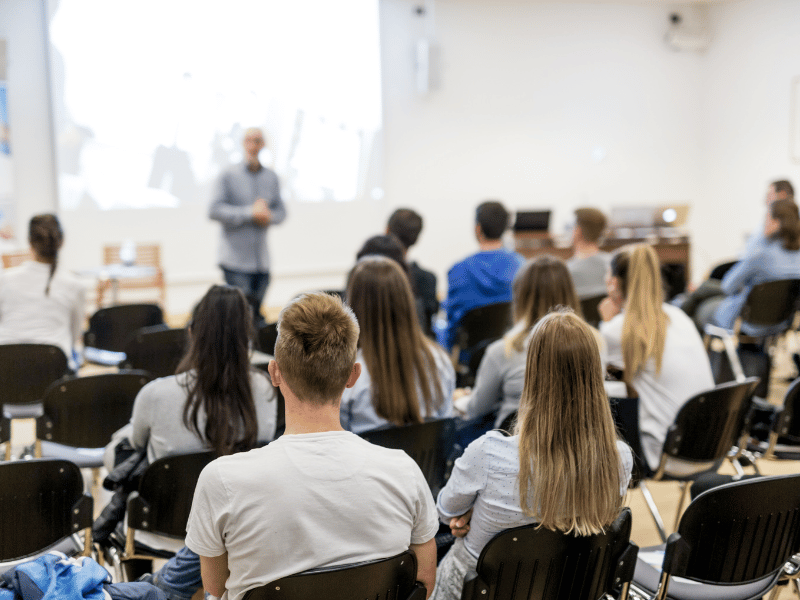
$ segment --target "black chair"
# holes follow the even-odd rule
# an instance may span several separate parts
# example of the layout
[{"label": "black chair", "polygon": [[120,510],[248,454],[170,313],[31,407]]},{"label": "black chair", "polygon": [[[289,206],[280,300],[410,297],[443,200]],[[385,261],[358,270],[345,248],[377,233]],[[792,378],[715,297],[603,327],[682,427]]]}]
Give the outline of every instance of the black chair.
[{"label": "black chair", "polygon": [[728,262],[720,263],[713,268],[710,273],[709,278],[710,279],[722,280],[727,272],[734,266],[736,265],[738,261],[730,261]]},{"label": "black chair", "polygon": [[495,536],[483,549],[477,563],[476,572],[466,576],[461,600],[597,600],[619,588],[619,600],[628,598],[628,588],[633,576],[638,549],[630,540],[632,518],[630,508],[624,508],[614,523],[603,533],[582,537],[528,525],[507,530]]},{"label": "black chair", "polygon": [[455,433],[455,420],[451,418],[431,420],[424,423],[378,429],[361,433],[361,437],[371,443],[383,447],[403,450],[417,462],[435,497],[444,485],[452,465],[452,456]]},{"label": "black chair", "polygon": [[277,339],[277,323],[267,323],[258,328],[257,336],[258,344],[258,348],[261,352],[274,356],[275,346]]},{"label": "black chair", "polygon": [[[471,310],[466,313],[459,324],[452,352],[453,361],[456,366],[459,387],[473,385],[475,376],[480,361],[471,360],[472,355],[478,353],[482,354],[490,343],[502,337],[512,326],[511,304],[507,302],[501,302],[478,307]],[[465,363],[460,360],[462,352],[468,357]]]},{"label": "black chair", "polygon": [[[13,561],[33,556],[57,545],[63,551],[77,550],[88,556],[91,552],[91,529],[93,517],[93,498],[84,492],[84,482],[78,467],[65,460],[29,460],[0,463],[0,561]],[[80,545],[72,543],[75,538],[68,539],[83,532],[85,536]]]},{"label": "black chair", "polygon": [[121,368],[143,370],[149,372],[154,378],[163,377],[175,374],[176,369],[185,352],[187,344],[187,329],[172,329],[164,325],[155,325],[156,326],[142,328],[136,331],[124,347],[125,359],[120,365]]},{"label": "black chair", "polygon": [[244,600],[306,600],[316,598],[328,600],[348,600],[368,598],[370,600],[425,600],[427,589],[416,581],[417,563],[414,553],[409,550],[394,557],[355,564],[318,569],[282,578],[265,585],[250,590],[244,595]]},{"label": "black chair", "polygon": [[69,460],[81,468],[93,469],[94,488],[99,490],[99,471],[103,464],[104,447],[110,442],[113,433],[129,422],[135,398],[139,391],[150,379],[150,375],[143,371],[123,371],[116,373],[63,379],[52,384],[43,395],[43,416],[37,419],[35,455],[39,457]]},{"label": "black chair", "polygon": [[[727,484],[702,493],[689,505],[680,522],[677,532],[671,536],[665,545],[643,549],[636,567],[632,591],[656,599],[693,600],[699,598],[710,600],[752,600],[765,596],[776,583],[786,563],[800,548],[800,474],[776,477],[765,477]],[[641,557],[664,550],[663,563],[660,570],[646,563]],[[676,576],[690,581],[675,581]]]},{"label": "black chair", "polygon": [[48,386],[68,373],[67,357],[59,347],[45,344],[2,344],[0,348],[0,390],[2,390],[3,416],[8,419],[17,418],[35,418],[42,414],[41,400]]},{"label": "black chair", "polygon": [[[746,378],[736,346],[743,326],[750,325],[768,330],[768,335],[760,339],[767,351],[765,356],[769,356],[769,348],[774,345],[776,339],[788,331],[797,310],[797,304],[800,297],[800,279],[786,279],[762,283],[754,286],[750,291],[741,312],[734,325],[733,331],[713,325],[706,325],[704,330],[707,349],[711,344],[713,339],[718,338],[722,341],[726,355],[735,379],[740,382]],[[769,372],[772,364],[768,361],[765,374],[762,378],[762,385],[756,394],[765,399],[768,395]]]},{"label": "black chair", "polygon": [[652,475],[644,458],[644,454],[641,443],[639,420],[639,397],[625,397],[623,398],[609,398],[611,411],[618,433],[630,448],[633,456],[634,466],[629,487],[633,488],[637,487],[642,479]]},{"label": "black chair", "polygon": [[124,541],[114,534],[110,537],[114,545],[107,551],[115,569],[118,582],[127,579],[123,563],[141,559],[168,558],[173,553],[148,547],[135,541],[135,531],[140,530],[178,539],[184,539],[195,488],[201,471],[215,457],[212,451],[172,456],[159,459],[149,465],[139,481],[138,490],[128,497],[126,517],[128,529]]},{"label": "black chair", "polygon": [[592,326],[597,328],[601,320],[601,317],[598,309],[600,302],[606,298],[607,294],[602,294],[581,299],[580,302],[581,310],[584,320]]},{"label": "black chair", "polygon": [[797,378],[788,388],[784,397],[783,406],[777,409],[773,416],[768,441],[754,448],[766,459],[800,460],[800,378]]},{"label": "black chair", "polygon": [[[669,480],[681,482],[681,495],[675,519],[676,528],[689,488],[689,483],[700,475],[717,471],[724,460],[737,457],[730,452],[734,447],[746,448],[747,417],[753,391],[758,383],[758,378],[749,378],[742,382],[730,382],[716,386],[689,399],[681,408],[666,435],[659,464],[652,477],[653,481]],[[645,481],[639,484],[662,540],[666,542],[666,533],[659,513]]]},{"label": "black chair", "polygon": [[105,365],[116,366],[124,360],[124,349],[130,338],[141,328],[164,324],[162,308],[155,304],[128,304],[101,308],[90,317],[88,330],[84,334],[84,356],[87,361]]}]

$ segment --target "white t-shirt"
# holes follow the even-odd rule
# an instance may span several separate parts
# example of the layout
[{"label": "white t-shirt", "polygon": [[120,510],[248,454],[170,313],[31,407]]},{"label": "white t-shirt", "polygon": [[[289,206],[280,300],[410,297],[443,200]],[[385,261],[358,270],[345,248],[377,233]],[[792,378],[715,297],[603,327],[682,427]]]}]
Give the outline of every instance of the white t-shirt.
[{"label": "white t-shirt", "polygon": [[51,280],[49,294],[44,295],[50,273],[50,265],[33,261],[26,261],[22,265],[0,272],[0,344],[25,343],[53,344],[63,350],[73,370],[77,367],[72,355],[74,341],[82,335],[85,314],[85,292],[81,282],[62,269],[58,269]]},{"label": "white t-shirt", "polygon": [[283,435],[266,447],[217,459],[204,469],[199,479],[187,528],[186,547],[201,556],[215,557],[227,552],[230,571],[223,599],[239,600],[247,590],[289,575],[315,568],[389,557],[433,538],[438,529],[436,512],[431,492],[417,464],[405,452],[376,447],[348,431]]},{"label": "white t-shirt", "polygon": [[[667,431],[680,409],[693,396],[715,386],[707,353],[694,323],[680,308],[667,304],[662,304],[669,320],[660,374],[656,372],[655,361],[651,359],[632,381],[640,399],[639,410],[641,441],[646,460],[652,469],[657,468]],[[621,341],[624,314],[619,314],[609,321],[600,324],[600,330],[606,340],[609,352],[609,364],[625,369]]]}]

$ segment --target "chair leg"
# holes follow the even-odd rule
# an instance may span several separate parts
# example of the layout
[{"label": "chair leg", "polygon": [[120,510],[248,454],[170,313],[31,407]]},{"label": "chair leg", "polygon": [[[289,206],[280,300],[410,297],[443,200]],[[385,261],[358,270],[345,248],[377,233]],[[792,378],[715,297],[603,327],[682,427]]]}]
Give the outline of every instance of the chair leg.
[{"label": "chair leg", "polygon": [[680,520],[682,513],[683,507],[690,489],[690,482],[685,482],[680,482],[681,493],[675,517],[675,523],[674,521],[673,531],[677,531]]},{"label": "chair leg", "polygon": [[652,496],[644,481],[641,481],[639,486],[659,534],[663,542],[666,543],[667,537],[662,519]]}]

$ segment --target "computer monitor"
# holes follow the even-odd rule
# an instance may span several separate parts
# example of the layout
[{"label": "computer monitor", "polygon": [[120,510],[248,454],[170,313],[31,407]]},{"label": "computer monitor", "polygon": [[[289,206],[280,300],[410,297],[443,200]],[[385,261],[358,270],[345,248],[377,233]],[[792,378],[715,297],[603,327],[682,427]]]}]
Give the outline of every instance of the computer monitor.
[{"label": "computer monitor", "polygon": [[543,210],[541,211],[518,211],[513,226],[514,232],[539,232],[546,233],[549,229],[551,210]]}]

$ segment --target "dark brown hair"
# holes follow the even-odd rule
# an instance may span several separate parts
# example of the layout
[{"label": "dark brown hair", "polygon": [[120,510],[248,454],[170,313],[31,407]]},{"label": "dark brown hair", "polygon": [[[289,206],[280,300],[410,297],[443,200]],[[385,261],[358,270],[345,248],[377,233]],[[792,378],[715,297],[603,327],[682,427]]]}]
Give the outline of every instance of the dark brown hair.
[{"label": "dark brown hair", "polygon": [[423,226],[423,222],[422,218],[416,211],[406,208],[399,208],[390,216],[387,227],[389,233],[397,237],[406,250],[416,243]]},{"label": "dark brown hair", "polygon": [[505,207],[498,201],[487,201],[480,204],[476,210],[476,222],[480,227],[483,234],[488,240],[499,240],[508,226],[509,220],[509,214]]},{"label": "dark brown hair", "polygon": [[434,414],[435,408],[450,400],[440,397],[441,387],[435,362],[433,343],[425,337],[420,328],[408,279],[396,263],[383,257],[366,257],[358,263],[352,273],[347,292],[347,298],[361,325],[359,343],[372,383],[372,403],[378,415],[397,425],[423,422],[420,406],[420,393],[428,416]]},{"label": "dark brown hair", "polygon": [[786,250],[794,251],[800,249],[800,217],[798,214],[798,206],[790,199],[783,199],[774,201],[770,207],[771,217],[779,222],[779,229],[769,237],[773,239],[778,239],[782,240],[783,246]]},{"label": "dark brown hair", "polygon": [[[183,411],[183,423],[220,456],[251,449],[256,445],[258,434],[257,416],[251,386],[250,343],[253,338],[253,329],[251,309],[242,291],[235,287],[215,285],[206,294],[195,309],[190,326],[189,346],[177,369],[177,373],[188,372],[184,385],[187,395]],[[201,432],[199,418],[201,407],[206,414],[206,422]]]},{"label": "dark brown hair", "polygon": [[790,200],[794,198],[794,189],[791,183],[787,180],[778,180],[771,183],[776,193],[785,193]]},{"label": "dark brown hair", "polygon": [[45,295],[49,295],[50,287],[51,282],[57,267],[58,255],[59,250],[63,242],[63,231],[57,217],[53,214],[41,214],[31,218],[29,226],[29,243],[38,256],[42,259],[46,260],[50,265],[50,273],[45,290]]}]

